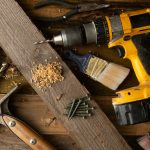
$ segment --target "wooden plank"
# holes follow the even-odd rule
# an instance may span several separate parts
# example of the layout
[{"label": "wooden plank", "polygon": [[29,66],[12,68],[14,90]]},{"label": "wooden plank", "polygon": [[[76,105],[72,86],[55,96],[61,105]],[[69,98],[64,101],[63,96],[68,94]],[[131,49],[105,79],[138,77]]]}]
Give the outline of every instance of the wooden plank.
[{"label": "wooden plank", "polygon": [[[7,55],[11,58],[13,62],[18,68],[35,90],[47,104],[47,105],[54,115],[63,123],[65,127],[69,132],[71,136],[77,143],[81,149],[93,150],[110,149],[119,149],[126,150],[130,148],[111,123],[105,115],[94,101],[92,101],[92,104],[97,107],[96,111],[94,116],[86,120],[80,119],[73,119],[69,121],[63,114],[64,107],[74,98],[85,96],[88,92],[79,82],[71,72],[65,64],[53,49],[47,44],[36,47],[33,43],[37,41],[45,39],[42,35],[32,23],[23,11],[19,6],[14,0],[4,0],[0,2],[0,17],[1,15],[0,24],[0,44],[3,49]],[[51,55],[52,61],[60,60],[63,66],[65,80],[63,82],[56,84],[51,87],[47,88],[46,91],[42,91],[32,84],[31,79],[31,70],[33,66],[33,61],[35,64],[44,63],[45,59],[49,59]],[[60,101],[56,101],[56,97],[61,95],[62,93],[63,95]],[[110,135],[114,135],[111,138]]]}]

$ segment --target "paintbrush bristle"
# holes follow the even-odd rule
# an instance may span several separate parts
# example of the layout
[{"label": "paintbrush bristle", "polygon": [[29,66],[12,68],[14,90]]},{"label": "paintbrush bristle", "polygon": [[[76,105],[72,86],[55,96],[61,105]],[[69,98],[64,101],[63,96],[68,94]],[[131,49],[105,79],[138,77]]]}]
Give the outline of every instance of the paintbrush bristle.
[{"label": "paintbrush bristle", "polygon": [[101,74],[98,79],[99,81],[100,82],[107,87],[113,90],[116,90],[125,79],[128,75],[130,70],[127,68],[117,64],[113,63],[109,63],[105,69]]},{"label": "paintbrush bristle", "polygon": [[107,87],[113,90],[116,90],[119,86],[125,79],[128,75],[130,70],[127,68],[117,64],[108,62],[105,60],[101,59],[97,57],[92,57],[89,61],[89,62],[87,66],[86,71],[85,73],[95,80],[101,83]]}]

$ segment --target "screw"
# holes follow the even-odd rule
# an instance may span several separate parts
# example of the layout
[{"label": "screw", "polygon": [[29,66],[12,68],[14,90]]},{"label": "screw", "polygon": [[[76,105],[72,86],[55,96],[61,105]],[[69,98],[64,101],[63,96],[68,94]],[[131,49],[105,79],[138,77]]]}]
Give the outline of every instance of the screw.
[{"label": "screw", "polygon": [[94,110],[94,107],[88,108],[90,107],[83,108],[85,107],[81,107],[81,109],[79,106],[78,110]]},{"label": "screw", "polygon": [[86,95],[86,96],[82,98],[84,102],[89,101],[92,99],[88,96],[90,95]]},{"label": "screw", "polygon": [[88,114],[89,112],[89,110],[81,110],[81,111],[77,109],[78,110],[74,113],[77,114],[75,113],[82,114]]},{"label": "screw", "polygon": [[79,100],[76,106],[75,107],[75,108],[69,118],[71,119],[73,117],[79,106],[82,101],[83,100]]},{"label": "screw", "polygon": [[75,113],[76,114],[88,114],[89,112],[89,110],[79,110],[77,109]]},{"label": "screw", "polygon": [[[84,114],[78,113],[80,114],[76,113],[75,112],[74,116],[81,117],[89,117],[93,115],[90,113],[86,114],[88,113]],[[66,112],[64,115],[68,115]]]},{"label": "screw", "polygon": [[75,116],[82,117],[89,117],[93,115],[90,113],[88,114],[75,114]]},{"label": "screw", "polygon": [[[85,109],[89,107],[89,105],[82,105],[80,104],[78,108],[78,109],[82,108],[80,109]],[[69,106],[64,109],[70,109],[70,106]],[[76,105],[75,104],[75,106],[76,106]]]},{"label": "screw", "polygon": [[9,127],[14,127],[16,124],[16,122],[14,121],[10,121],[9,123]]},{"label": "screw", "polygon": [[[81,104],[79,105],[85,105],[86,104],[85,101],[82,100]],[[78,100],[76,100],[75,103],[76,105],[78,102]],[[70,102],[72,103],[69,103],[70,106],[73,102]]]},{"label": "screw", "polygon": [[[84,107],[87,106],[85,107],[89,106],[84,104],[86,103],[82,104],[84,103],[80,104],[79,108],[80,107]],[[68,106],[64,109],[70,109],[71,107],[72,106]],[[76,106],[78,104],[73,105]]]},{"label": "screw", "polygon": [[31,139],[30,142],[30,144],[35,145],[37,142],[37,140],[35,139]]},{"label": "screw", "polygon": [[72,112],[74,107],[75,107],[75,104],[76,100],[74,99],[73,103],[71,105],[70,109],[68,113],[68,118],[70,118]]}]

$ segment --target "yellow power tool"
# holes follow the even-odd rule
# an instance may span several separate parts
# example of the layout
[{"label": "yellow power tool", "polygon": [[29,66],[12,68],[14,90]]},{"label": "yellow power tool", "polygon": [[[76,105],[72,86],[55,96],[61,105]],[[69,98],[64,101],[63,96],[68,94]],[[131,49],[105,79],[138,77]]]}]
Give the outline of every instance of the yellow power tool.
[{"label": "yellow power tool", "polygon": [[131,62],[137,78],[139,82],[138,86],[127,89],[117,92],[118,96],[119,97],[113,98],[113,103],[115,110],[119,123],[124,125],[129,124],[133,124],[148,121],[150,120],[150,46],[150,42],[150,9],[143,9],[145,10],[141,10],[130,12],[122,13],[119,18],[120,18],[121,23],[123,31],[123,35],[117,39],[113,39],[111,24],[110,20],[106,17],[107,21],[108,21],[108,25],[110,37],[109,48],[116,46],[118,46],[120,53],[121,51],[121,56],[123,56],[123,58],[128,58]]},{"label": "yellow power tool", "polygon": [[[119,124],[123,125],[132,124],[148,121],[150,120],[150,46],[148,46],[150,42],[150,8],[146,9],[136,11],[124,12],[119,15],[100,17],[95,21],[79,26],[63,29],[59,35],[55,36],[50,40],[44,42],[53,42],[57,45],[63,45],[64,47],[68,47],[90,43],[95,43],[99,45],[103,44],[109,46],[109,48],[116,47],[121,57],[130,59],[134,70],[140,85],[121,91],[117,92],[118,96],[119,97],[113,98],[113,104]],[[43,41],[38,43],[43,43]]]}]

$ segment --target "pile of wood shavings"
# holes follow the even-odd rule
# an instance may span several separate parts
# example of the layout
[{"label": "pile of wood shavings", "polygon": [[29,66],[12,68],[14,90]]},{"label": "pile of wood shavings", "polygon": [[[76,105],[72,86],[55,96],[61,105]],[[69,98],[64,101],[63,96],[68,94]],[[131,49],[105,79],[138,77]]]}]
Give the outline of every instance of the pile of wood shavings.
[{"label": "pile of wood shavings", "polygon": [[54,83],[58,82],[59,81],[63,81],[64,79],[64,77],[62,75],[62,67],[60,63],[58,62],[51,62],[53,63],[45,64],[40,64],[36,66],[32,69],[32,82],[34,82],[37,87],[40,88],[45,88],[50,86]]}]

